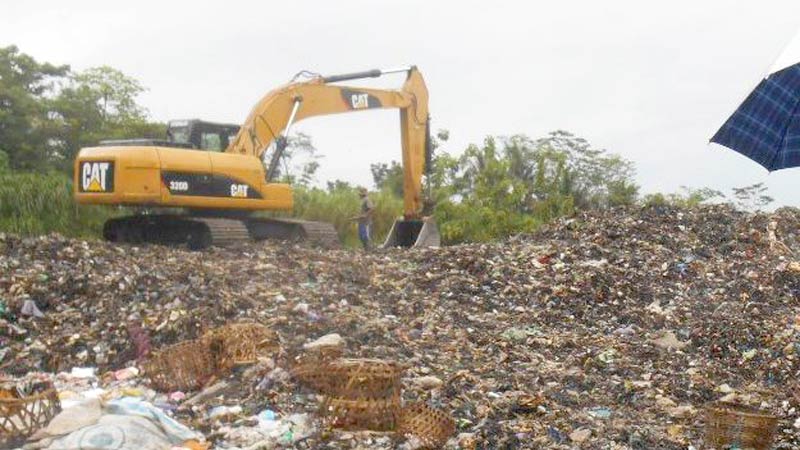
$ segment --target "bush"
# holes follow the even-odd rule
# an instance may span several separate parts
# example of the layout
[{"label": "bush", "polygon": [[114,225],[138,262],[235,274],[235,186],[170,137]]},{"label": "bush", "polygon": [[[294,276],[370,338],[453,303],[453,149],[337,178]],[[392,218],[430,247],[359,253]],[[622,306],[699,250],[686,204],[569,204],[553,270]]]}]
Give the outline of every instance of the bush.
[{"label": "bush", "polygon": [[10,167],[8,155],[6,152],[0,149],[0,174],[2,174],[8,172]]},{"label": "bush", "polygon": [[[345,184],[339,184],[327,190],[316,188],[294,187],[294,199],[295,203],[293,215],[304,219],[332,223],[336,229],[342,242],[346,246],[353,247],[361,245],[357,233],[357,226],[352,217],[360,214],[360,206],[361,202],[356,188]],[[394,220],[402,214],[402,200],[387,191],[369,194],[376,208],[373,217],[373,244],[378,245],[382,244],[389,231]]]},{"label": "bush", "polygon": [[4,172],[0,171],[0,231],[4,231],[26,235],[32,235],[56,232],[69,236],[80,237],[97,237],[101,235],[102,226],[106,219],[112,215],[112,209],[96,206],[85,206],[75,204],[72,197],[72,181],[60,173],[37,174],[32,173]]}]

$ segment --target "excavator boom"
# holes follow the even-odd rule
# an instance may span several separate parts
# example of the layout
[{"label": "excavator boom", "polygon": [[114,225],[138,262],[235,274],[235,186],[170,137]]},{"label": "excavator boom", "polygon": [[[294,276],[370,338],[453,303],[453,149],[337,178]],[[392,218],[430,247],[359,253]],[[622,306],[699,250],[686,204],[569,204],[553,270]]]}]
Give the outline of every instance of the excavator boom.
[{"label": "excavator boom", "polygon": [[[404,171],[404,216],[407,220],[418,218],[422,207],[422,178],[426,160],[430,159],[428,103],[428,92],[422,76],[415,66],[405,68],[386,70],[375,70],[357,73],[325,77],[317,76],[307,81],[290,83],[267,94],[253,109],[226,151],[230,153],[256,156],[265,161],[267,176],[271,179],[280,158],[286,132],[293,124],[310,117],[382,108],[399,109],[401,130],[402,160]],[[378,76],[401,71],[408,73],[401,90],[388,90],[352,87],[330,84],[336,82]]]}]

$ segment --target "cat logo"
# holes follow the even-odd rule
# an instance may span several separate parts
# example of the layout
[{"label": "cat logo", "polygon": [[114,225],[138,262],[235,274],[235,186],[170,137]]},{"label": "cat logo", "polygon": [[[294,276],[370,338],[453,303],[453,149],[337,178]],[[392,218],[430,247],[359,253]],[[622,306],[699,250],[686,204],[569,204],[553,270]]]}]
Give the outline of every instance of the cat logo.
[{"label": "cat logo", "polygon": [[81,168],[80,187],[82,192],[96,192],[100,193],[113,191],[113,163],[109,162],[92,161],[82,163]]},{"label": "cat logo", "polygon": [[245,184],[232,184],[230,190],[231,197],[248,198],[248,190],[249,186]]},{"label": "cat logo", "polygon": [[369,97],[367,93],[360,93],[356,94],[351,94],[351,104],[353,109],[361,109],[369,107]]}]

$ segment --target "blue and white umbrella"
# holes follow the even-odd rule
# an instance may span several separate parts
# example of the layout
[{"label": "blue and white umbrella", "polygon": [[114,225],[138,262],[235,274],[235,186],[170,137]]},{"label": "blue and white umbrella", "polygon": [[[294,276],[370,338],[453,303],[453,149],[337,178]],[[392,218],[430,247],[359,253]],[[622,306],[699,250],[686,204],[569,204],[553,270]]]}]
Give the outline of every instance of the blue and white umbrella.
[{"label": "blue and white umbrella", "polygon": [[800,166],[800,34],[783,53],[767,75],[750,94],[713,137],[710,142],[717,143],[743,154],[771,171]]}]

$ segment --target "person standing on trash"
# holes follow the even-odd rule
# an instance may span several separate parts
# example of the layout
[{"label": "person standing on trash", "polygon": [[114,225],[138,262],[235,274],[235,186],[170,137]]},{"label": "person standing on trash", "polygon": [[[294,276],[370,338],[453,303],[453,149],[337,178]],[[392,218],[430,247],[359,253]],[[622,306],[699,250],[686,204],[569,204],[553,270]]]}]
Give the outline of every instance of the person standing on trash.
[{"label": "person standing on trash", "polygon": [[358,190],[361,201],[361,214],[352,218],[358,222],[358,234],[364,248],[367,251],[370,247],[370,243],[372,223],[372,217],[374,210],[374,205],[368,196],[368,190],[362,186]]}]

